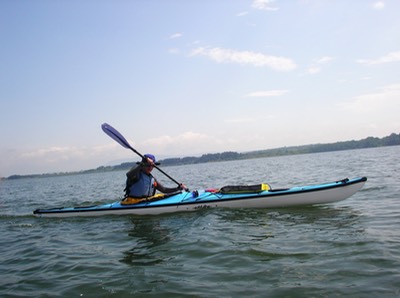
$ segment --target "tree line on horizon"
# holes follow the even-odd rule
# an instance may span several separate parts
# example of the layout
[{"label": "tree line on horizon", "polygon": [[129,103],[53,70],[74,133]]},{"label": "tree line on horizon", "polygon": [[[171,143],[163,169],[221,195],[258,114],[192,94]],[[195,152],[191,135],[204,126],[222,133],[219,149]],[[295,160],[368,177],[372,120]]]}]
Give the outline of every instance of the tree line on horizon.
[{"label": "tree line on horizon", "polygon": [[[239,160],[268,157],[316,153],[349,150],[380,147],[400,145],[400,134],[393,133],[390,135],[382,138],[372,137],[368,137],[364,139],[356,141],[355,140],[330,143],[275,148],[241,153],[230,151],[219,153],[212,153],[204,154],[199,157],[191,156],[179,158],[167,158],[160,161],[163,166],[169,166],[195,164],[213,162]],[[4,179],[14,179],[25,178],[42,177],[59,176],[79,174],[83,174],[121,170],[126,170],[132,167],[136,162],[125,162],[118,165],[110,166],[101,166],[95,169],[85,170],[77,172],[68,172],[45,174],[21,175],[13,175]]]},{"label": "tree line on horizon", "polygon": [[391,135],[382,138],[370,137],[357,141],[356,140],[322,144],[317,144],[275,148],[241,153],[229,151],[221,153],[209,154],[205,154],[199,157],[168,158],[160,161],[164,166],[175,165],[181,165],[201,163],[221,161],[225,161],[258,158],[290,155],[303,154],[318,153],[336,151],[360,149],[400,145],[400,133],[398,134],[392,133]]}]

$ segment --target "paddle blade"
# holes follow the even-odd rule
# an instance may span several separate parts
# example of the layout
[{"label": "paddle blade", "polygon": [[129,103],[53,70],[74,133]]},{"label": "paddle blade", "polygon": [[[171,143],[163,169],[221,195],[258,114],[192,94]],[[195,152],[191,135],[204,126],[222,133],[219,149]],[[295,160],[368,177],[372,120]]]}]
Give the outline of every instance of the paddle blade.
[{"label": "paddle blade", "polygon": [[110,125],[106,123],[105,123],[101,125],[102,130],[109,136],[117,142],[122,146],[128,149],[135,151],[130,145],[126,139],[114,128]]}]

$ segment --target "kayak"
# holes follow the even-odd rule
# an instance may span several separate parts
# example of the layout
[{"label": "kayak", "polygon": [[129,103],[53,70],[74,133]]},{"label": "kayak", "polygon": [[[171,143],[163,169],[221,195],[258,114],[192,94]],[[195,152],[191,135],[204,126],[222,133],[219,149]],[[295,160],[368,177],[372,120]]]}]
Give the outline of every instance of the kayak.
[{"label": "kayak", "polygon": [[130,198],[111,203],[91,206],[69,207],[65,207],[45,209],[36,209],[33,214],[39,217],[70,217],[93,216],[116,215],[155,215],[168,213],[192,211],[211,208],[278,208],[331,203],[343,200],[351,196],[361,189],[367,181],[367,177],[351,179],[345,179],[333,182],[314,185],[302,186],[280,189],[273,189],[267,184],[262,184],[254,186],[227,186],[220,189],[210,189],[198,191],[184,191],[168,195],[159,194],[153,197],[147,198]]}]

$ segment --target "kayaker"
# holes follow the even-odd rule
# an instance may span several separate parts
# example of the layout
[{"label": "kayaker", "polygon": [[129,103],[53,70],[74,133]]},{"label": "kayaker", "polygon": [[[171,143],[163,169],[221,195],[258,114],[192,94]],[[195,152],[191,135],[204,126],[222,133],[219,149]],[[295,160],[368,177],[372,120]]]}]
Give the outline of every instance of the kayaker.
[{"label": "kayaker", "polygon": [[125,192],[125,197],[130,197],[139,198],[153,196],[157,190],[163,193],[171,193],[179,191],[186,188],[185,184],[180,184],[179,186],[172,188],[165,187],[159,182],[155,179],[151,173],[155,165],[159,165],[160,163],[156,161],[155,155],[149,154],[145,154],[141,162],[138,162],[137,166],[133,167],[127,172],[126,176],[127,176]]}]

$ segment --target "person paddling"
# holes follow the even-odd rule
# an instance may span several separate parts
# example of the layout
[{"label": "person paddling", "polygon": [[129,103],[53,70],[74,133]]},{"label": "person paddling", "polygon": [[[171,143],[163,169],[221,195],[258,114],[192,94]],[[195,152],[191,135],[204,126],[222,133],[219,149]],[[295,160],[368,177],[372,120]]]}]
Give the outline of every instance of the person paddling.
[{"label": "person paddling", "polygon": [[129,197],[140,198],[153,196],[157,190],[163,193],[171,193],[179,191],[185,189],[187,189],[185,185],[181,183],[176,187],[173,188],[165,187],[159,182],[155,179],[151,173],[155,165],[159,165],[160,163],[156,161],[155,155],[150,154],[145,154],[140,163],[139,161],[137,166],[133,167],[127,172],[126,176],[127,176],[125,192],[125,197]]}]

